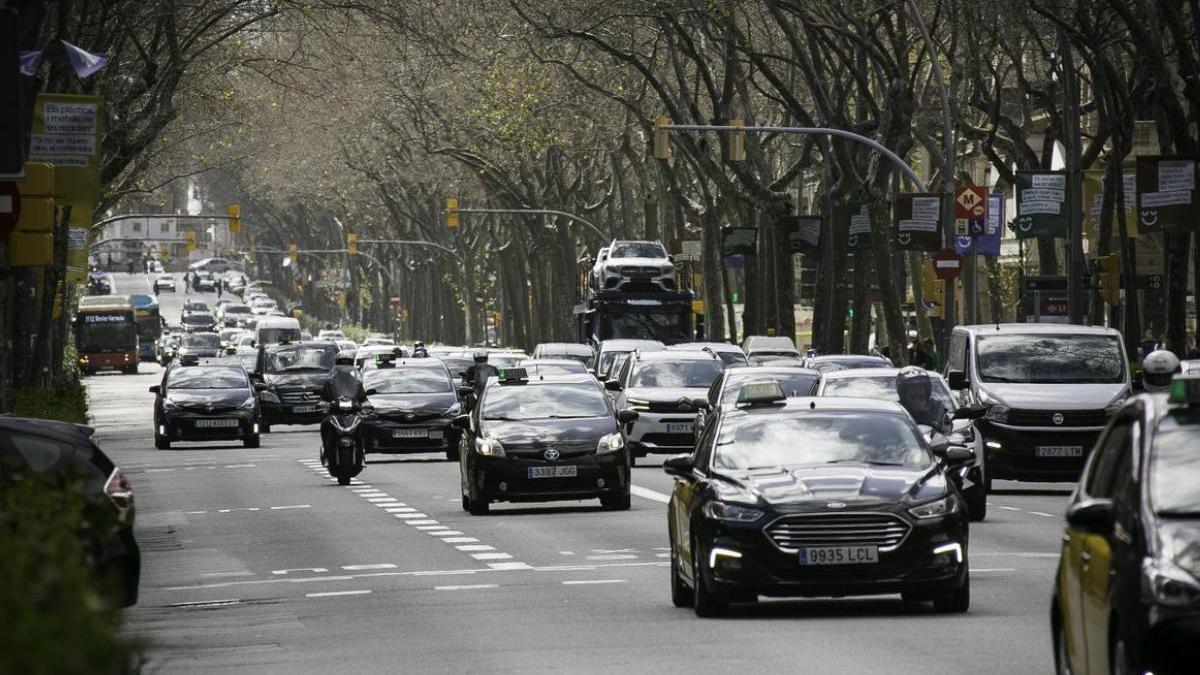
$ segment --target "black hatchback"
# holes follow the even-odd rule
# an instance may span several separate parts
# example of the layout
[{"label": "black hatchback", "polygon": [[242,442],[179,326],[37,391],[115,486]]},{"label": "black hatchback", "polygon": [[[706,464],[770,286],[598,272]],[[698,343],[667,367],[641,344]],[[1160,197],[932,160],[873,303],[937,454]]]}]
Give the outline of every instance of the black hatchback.
[{"label": "black hatchback", "polygon": [[89,526],[82,532],[85,548],[99,584],[114,584],[116,596],[114,600],[123,607],[137,603],[141,564],[139,547],[134,536],[134,493],[125,476],[91,438],[92,428],[60,422],[0,415],[0,491],[8,483],[30,475],[50,476],[77,482],[84,497],[96,509],[87,511]]},{"label": "black hatchback", "polygon": [[930,447],[907,413],[898,404],[855,399],[787,398],[776,381],[746,384],[736,405],[718,409],[705,428],[693,454],[668,458],[663,469],[676,479],[668,507],[672,600],[676,606],[693,606],[699,616],[720,615],[732,602],[752,601],[759,596],[834,596],[900,593],[908,601],[932,600],[938,610],[962,612],[969,608],[968,529],[965,503],[946,471],[974,455],[969,449]]},{"label": "black hatchback", "polygon": [[455,418],[454,425],[463,432],[459,447],[463,509],[477,516],[488,512],[492,501],[523,502],[599,498],[604,507],[615,510],[630,509],[630,458],[624,439],[602,386],[590,375],[531,377],[522,369],[501,370],[499,376],[490,380],[472,413]]},{"label": "black hatchback", "polygon": [[241,364],[209,364],[205,365],[176,366],[167,370],[160,385],[151,386],[150,391],[156,395],[154,406],[155,444],[158,449],[169,449],[174,441],[198,441],[241,440],[246,448],[256,448],[260,445],[259,408],[250,382]]},{"label": "black hatchback", "polygon": [[461,412],[456,386],[446,366],[438,359],[420,358],[402,360],[362,372],[362,383],[375,413],[364,418],[361,427],[366,452],[397,453],[442,452],[452,461],[457,459],[459,431],[450,424]]}]

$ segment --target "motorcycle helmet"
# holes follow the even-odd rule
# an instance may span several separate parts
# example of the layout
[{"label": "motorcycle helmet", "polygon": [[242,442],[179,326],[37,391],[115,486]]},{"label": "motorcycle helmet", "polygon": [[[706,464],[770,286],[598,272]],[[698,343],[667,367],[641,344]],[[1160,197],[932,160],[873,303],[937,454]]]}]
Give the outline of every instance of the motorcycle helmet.
[{"label": "motorcycle helmet", "polygon": [[488,362],[488,352],[484,350],[476,350],[473,355],[473,359],[474,363],[479,364],[484,364]]},{"label": "motorcycle helmet", "polygon": [[896,378],[896,386],[899,402],[907,408],[912,403],[919,401],[928,401],[932,394],[932,382],[927,371],[918,367],[908,366],[899,371]]},{"label": "motorcycle helmet", "polygon": [[1167,350],[1156,350],[1147,355],[1142,364],[1142,380],[1144,391],[1152,393],[1163,393],[1168,391],[1175,374],[1181,372],[1181,362],[1175,354]]}]

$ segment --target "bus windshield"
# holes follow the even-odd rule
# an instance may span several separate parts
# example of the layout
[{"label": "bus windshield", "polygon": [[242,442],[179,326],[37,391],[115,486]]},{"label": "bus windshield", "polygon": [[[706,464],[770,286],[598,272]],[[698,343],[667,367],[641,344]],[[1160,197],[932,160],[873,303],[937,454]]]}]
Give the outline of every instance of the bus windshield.
[{"label": "bus windshield", "polygon": [[80,315],[76,328],[78,348],[82,351],[105,349],[130,349],[137,344],[137,332],[131,311],[122,313],[88,314]]}]

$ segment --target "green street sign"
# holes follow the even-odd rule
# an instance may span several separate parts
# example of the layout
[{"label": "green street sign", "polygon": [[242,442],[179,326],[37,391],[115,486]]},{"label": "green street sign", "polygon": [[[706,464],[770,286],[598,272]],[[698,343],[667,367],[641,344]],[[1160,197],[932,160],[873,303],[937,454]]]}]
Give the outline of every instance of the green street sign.
[{"label": "green street sign", "polygon": [[1025,171],[1017,173],[1016,180],[1017,207],[1016,234],[1017,238],[1066,237],[1068,224],[1067,203],[1067,173],[1062,171]]}]

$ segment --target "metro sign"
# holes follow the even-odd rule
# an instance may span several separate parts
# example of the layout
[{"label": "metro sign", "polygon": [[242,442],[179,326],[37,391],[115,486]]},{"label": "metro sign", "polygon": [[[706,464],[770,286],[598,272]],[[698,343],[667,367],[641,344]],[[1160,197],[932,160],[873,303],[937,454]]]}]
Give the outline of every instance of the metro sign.
[{"label": "metro sign", "polygon": [[955,205],[955,235],[960,236],[975,236],[984,232],[987,207],[987,188],[979,186],[961,187],[956,188]]}]

